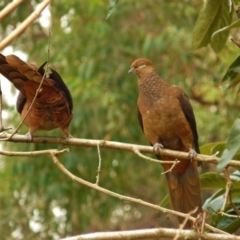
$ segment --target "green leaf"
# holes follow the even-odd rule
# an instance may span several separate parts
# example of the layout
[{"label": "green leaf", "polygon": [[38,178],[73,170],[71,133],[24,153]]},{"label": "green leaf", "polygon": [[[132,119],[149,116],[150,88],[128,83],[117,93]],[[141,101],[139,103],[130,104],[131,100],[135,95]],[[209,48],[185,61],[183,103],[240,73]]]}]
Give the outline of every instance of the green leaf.
[{"label": "green leaf", "polygon": [[221,188],[225,188],[226,184],[226,182],[225,178],[218,174],[214,172],[209,172],[200,175],[201,187],[207,189],[212,189],[217,188],[217,189]]},{"label": "green leaf", "polygon": [[200,153],[206,155],[211,155],[216,153],[216,151],[219,151],[220,152],[222,148],[222,152],[225,148],[225,142],[211,142],[213,143],[209,143],[201,146],[200,149]]},{"label": "green leaf", "polygon": [[235,121],[232,128],[231,127],[230,133],[227,140],[226,147],[227,147],[224,151],[219,163],[217,167],[217,170],[220,171],[225,167],[238,151],[240,147],[240,118],[239,118],[235,120]]},{"label": "green leaf", "polygon": [[[229,1],[223,0],[222,2],[221,9],[218,13],[219,23],[218,30],[213,33],[211,37],[211,46],[216,53],[217,53],[220,51],[221,51],[225,44],[229,35],[230,28],[227,28],[231,25],[232,17],[233,10],[232,6],[233,5],[229,6]],[[218,32],[217,33],[217,34],[214,33]]]},{"label": "green leaf", "polygon": [[[226,184],[226,179],[222,176],[214,172],[209,172],[207,173],[201,174],[200,177],[201,187],[207,189],[221,188],[225,188]],[[232,180],[234,190],[235,189],[240,189],[240,177],[238,174],[234,174],[234,173],[230,175],[231,180]]]},{"label": "green leaf", "polygon": [[[223,230],[230,233],[234,233],[235,232],[239,229],[240,225],[240,219],[238,218],[231,218],[224,216],[223,216],[220,214],[215,214],[212,216],[212,220],[211,224],[219,229]],[[227,212],[227,213],[232,215],[236,215],[235,211],[233,209],[229,209]],[[240,206],[238,205],[234,205],[239,209]]]},{"label": "green leaf", "polygon": [[163,207],[164,207],[168,206],[170,202],[170,201],[168,193],[162,200],[159,205]]},{"label": "green leaf", "polygon": [[[214,194],[206,200],[203,206],[204,209],[212,210],[215,212],[219,212],[222,207],[224,197],[225,189],[226,188],[218,190],[215,194]],[[238,189],[235,188],[231,190],[232,202],[236,205],[240,205],[240,199],[239,195],[240,191],[238,187]],[[230,205],[227,205],[227,208],[228,210],[232,208],[231,207]]]},{"label": "green leaf", "polygon": [[[226,179],[222,176],[214,172],[209,172],[200,175],[201,188],[204,189],[220,189],[218,192],[213,195],[208,199],[206,201],[204,204],[204,208],[207,208],[209,203],[213,201],[213,200],[221,195],[225,192],[226,183]],[[240,185],[240,172],[238,171],[236,171],[230,175],[233,185],[233,189],[237,190],[239,193]],[[162,200],[160,203],[160,206],[164,207],[168,206],[170,202],[169,195],[167,194]]]},{"label": "green leaf", "polygon": [[240,182],[240,171],[238,170],[234,171],[231,175],[231,178],[235,178],[235,180]]},{"label": "green leaf", "polygon": [[227,71],[223,77],[221,81],[225,81],[228,80],[230,81],[230,85],[229,83],[228,88],[230,88],[236,86],[239,82],[240,84],[240,57],[239,55],[229,67]]},{"label": "green leaf", "polygon": [[239,219],[231,218],[223,217],[217,226],[217,228],[222,229],[222,230],[227,232],[229,233],[233,233],[237,231],[239,229],[240,225],[240,219],[238,218]]},{"label": "green leaf", "polygon": [[[211,212],[216,212],[220,211],[221,207],[222,208],[224,197],[223,199],[223,194],[219,196],[214,198],[215,199],[211,199],[211,201],[207,201],[209,202],[205,205],[204,204],[205,208],[206,209]],[[223,191],[222,193],[226,192],[225,191],[225,189],[223,189],[219,192]]]},{"label": "green leaf", "polygon": [[[211,204],[214,200],[220,196],[222,196],[225,191],[225,189],[221,189],[219,190],[210,197],[207,199],[206,200],[203,205],[203,209],[206,210],[209,208],[213,208],[211,206]],[[216,211],[220,210],[218,209],[221,209],[216,207]],[[214,207],[214,204],[213,205]]]},{"label": "green leaf", "polygon": [[193,30],[192,49],[195,50],[208,45],[210,42],[215,52],[220,51],[224,45],[227,39],[227,35],[226,32],[219,34],[217,38],[211,43],[211,38],[212,34],[220,28],[230,25],[232,17],[232,8],[230,8],[228,1],[224,0],[212,0],[210,1],[206,1],[204,6],[200,13],[196,23]]}]

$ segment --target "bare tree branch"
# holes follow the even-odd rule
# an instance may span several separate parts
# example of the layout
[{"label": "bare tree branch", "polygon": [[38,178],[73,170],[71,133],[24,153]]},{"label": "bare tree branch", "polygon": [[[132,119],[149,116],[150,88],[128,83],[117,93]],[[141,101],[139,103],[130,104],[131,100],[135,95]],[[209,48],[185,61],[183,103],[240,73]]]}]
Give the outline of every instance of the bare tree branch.
[{"label": "bare tree branch", "polygon": [[[53,159],[53,161],[56,165],[60,171],[61,171],[68,177],[72,180],[76,182],[84,185],[88,187],[111,196],[119,199],[136,203],[155,209],[160,211],[166,214],[167,213],[186,218],[194,222],[197,219],[187,214],[183,213],[161,207],[157,205],[138,199],[122,195],[117,193],[101,187],[96,184],[91,183],[83,179],[76,176],[66,169],[59,161],[57,157],[53,152],[51,155]],[[208,224],[205,224],[205,227],[214,232],[215,232],[228,235],[229,234],[221,230],[215,228]]]},{"label": "bare tree branch", "polygon": [[229,175],[228,170],[229,169],[225,168],[223,170],[225,178],[226,178],[226,191],[225,191],[223,204],[221,208],[220,212],[224,212],[224,208],[225,209],[229,199],[229,194],[231,194],[232,182]]},{"label": "bare tree branch", "polygon": [[201,237],[204,236],[204,230],[206,222],[206,220],[208,216],[209,213],[205,211],[201,212],[203,213],[199,213],[197,217],[195,222],[194,223],[194,228],[196,231]]},{"label": "bare tree branch", "polygon": [[38,8],[24,21],[13,31],[4,39],[0,42],[0,50],[4,49],[7,46],[18,36],[26,30],[34,21],[35,20],[39,17],[41,13],[52,1],[53,0],[44,0]]},{"label": "bare tree branch", "polygon": [[[191,215],[192,214],[196,212],[198,208],[197,206],[195,209],[186,215],[186,217],[185,217],[183,222],[179,225],[179,229],[177,230],[181,230],[179,231],[177,231],[175,236],[174,236],[173,240],[178,240],[180,237],[181,231],[182,229],[183,231],[184,227],[188,221],[188,220]],[[196,231],[194,232],[199,232],[197,231]]]},{"label": "bare tree branch", "polygon": [[216,212],[216,214],[217,214],[231,218],[240,218],[240,215],[236,215],[228,214],[224,212],[218,212],[220,213]]},{"label": "bare tree branch", "polygon": [[[225,209],[227,204],[228,204],[234,209],[238,216],[239,217],[240,217],[240,213],[238,209],[234,204],[232,200],[232,195],[231,191],[233,184],[227,167],[223,169],[224,175],[226,179],[226,191],[225,191],[223,204],[220,211],[220,215],[222,212],[224,215],[224,211]],[[235,215],[231,215],[234,217],[235,217]],[[228,215],[230,215],[229,213]]]},{"label": "bare tree branch", "polygon": [[102,161],[100,149],[99,145],[97,145],[98,155],[99,163],[97,171],[96,181],[96,185],[99,185],[100,177],[101,167],[101,163]]},{"label": "bare tree branch", "polygon": [[159,164],[160,163],[166,164],[167,163],[173,164],[172,168],[181,161],[167,161],[155,159],[148,157],[142,154],[141,153],[137,148],[133,148],[133,150],[132,148],[133,152],[141,158],[145,159],[149,161],[154,162]]},{"label": "bare tree branch", "polygon": [[0,13],[0,21],[1,21],[11,12],[15,10],[13,9],[15,9],[24,1],[22,0],[14,0],[6,6]]},{"label": "bare tree branch", "polygon": [[9,156],[24,156],[22,157],[27,156],[25,157],[38,156],[55,154],[56,155],[61,154],[65,152],[69,152],[69,149],[67,148],[65,149],[60,150],[56,149],[42,150],[38,151],[22,152],[6,151],[0,150],[0,155]]},{"label": "bare tree branch", "polygon": [[[115,197],[121,200],[137,203],[157,210],[166,213],[171,214],[185,218],[196,223],[196,219],[188,214],[183,213],[161,207],[157,205],[138,199],[122,195],[104,188],[92,183],[85,180],[74,175],[65,168],[59,161],[57,157],[58,154],[68,151],[68,149],[63,149],[62,151],[54,150],[47,150],[32,152],[16,152],[0,151],[0,154],[10,156],[35,156],[39,155],[48,154],[52,157],[55,164],[66,176],[79,183],[108,195]],[[154,152],[153,147],[149,147],[137,145],[115,142],[100,140],[75,139],[67,139],[67,140],[60,138],[47,138],[48,141],[44,140],[46,138],[38,138],[34,137],[33,141],[38,140],[45,143],[52,140],[62,141],[63,141],[67,146],[71,141],[72,145],[78,145],[88,147],[98,146],[98,156],[100,153],[100,147],[103,147],[119,149],[135,152],[137,148],[139,150],[137,151]],[[172,154],[176,157],[178,157],[183,153],[164,149],[161,151],[161,155]],[[208,224],[203,224],[206,228],[213,232],[224,234],[229,234],[221,230],[215,228]],[[29,142],[28,137],[26,141],[26,136],[16,135],[8,141],[13,141],[17,138],[26,142]],[[10,134],[3,133],[4,137],[5,136]],[[176,232],[175,236],[180,233]],[[188,160],[188,152],[186,157]],[[209,157],[208,155],[204,157]]]},{"label": "bare tree branch", "polygon": [[[156,238],[160,239],[164,237],[164,238],[168,238],[173,239],[173,238],[177,233],[181,239],[199,239],[198,235],[195,231],[191,230],[181,230],[177,229],[161,228],[155,228],[153,229],[148,229],[134,230],[126,231],[104,232],[99,232],[87,234],[84,234],[76,236],[59,239],[62,240],[125,240],[148,239],[152,238],[156,239]],[[209,233],[205,233],[204,235],[204,239],[211,240],[240,240],[240,237],[232,235],[225,235]]]},{"label": "bare tree branch", "polygon": [[[153,147],[141,145],[124,143],[112,141],[98,140],[87,139],[73,138],[67,139],[63,138],[51,137],[33,137],[31,143],[54,144],[58,144],[71,146],[92,147],[97,147],[98,144],[100,148],[109,148],[118,150],[127,151],[135,153],[136,149],[142,153],[150,153],[155,154]],[[188,152],[181,152],[172,150],[164,149],[160,149],[161,156],[170,156],[176,159],[184,159],[189,160]],[[211,156],[199,154],[193,160],[210,163],[218,164],[220,159],[214,155]],[[8,142],[22,142],[29,143],[30,141],[28,137],[24,135],[20,135],[16,134]],[[231,160],[228,165],[235,167],[240,167],[240,161],[235,160]],[[0,141],[7,138],[12,135],[3,132],[0,136]]]}]

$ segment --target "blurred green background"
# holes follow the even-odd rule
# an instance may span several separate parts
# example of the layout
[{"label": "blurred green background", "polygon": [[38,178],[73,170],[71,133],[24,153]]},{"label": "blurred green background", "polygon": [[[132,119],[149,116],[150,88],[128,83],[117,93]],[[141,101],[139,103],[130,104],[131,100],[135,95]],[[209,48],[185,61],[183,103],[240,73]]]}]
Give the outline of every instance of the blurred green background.
[{"label": "blurred green background", "polygon": [[[161,0],[147,1],[120,0],[114,8],[111,15],[107,20],[109,2],[101,0],[82,1],[74,0],[60,0],[53,2],[48,10],[51,15],[42,17],[42,21],[36,21],[19,37],[10,46],[15,51],[20,51],[28,55],[28,62],[34,62],[39,66],[48,59],[48,35],[49,27],[44,27],[43,23],[50,23],[51,34],[50,59],[50,66],[59,72],[71,91],[74,103],[74,116],[70,129],[73,136],[78,138],[101,139],[149,145],[138,125],[136,110],[136,101],[138,93],[136,76],[127,74],[131,64],[136,58],[143,57],[150,59],[155,65],[160,76],[170,83],[179,85],[187,92],[193,106],[198,128],[200,146],[211,142],[224,141],[227,137],[230,128],[238,115],[239,105],[235,89],[226,91],[220,81],[230,63],[238,56],[239,50],[229,41],[217,56],[210,47],[191,52],[192,31],[202,5],[202,1],[165,1]],[[148,208],[113,198],[80,185],[65,177],[55,166],[50,157],[23,158],[19,157],[0,157],[0,239],[55,239],[65,236],[97,231],[121,230],[171,226],[177,226],[176,222],[169,217]],[[161,166],[141,159],[133,154],[109,149],[101,149],[102,163],[100,186],[125,195],[145,200],[158,205],[167,193],[165,178],[161,173]],[[95,182],[98,163],[97,149],[91,148],[70,147],[70,153],[59,156],[60,160],[72,173],[89,181]],[[11,14],[0,23],[0,35],[2,39],[31,13],[39,1],[25,1]],[[65,148],[60,145],[6,143],[1,148],[9,150],[29,151],[52,148]],[[8,97],[3,88],[4,108],[9,110],[9,116],[4,121],[4,127],[17,126],[19,119],[14,106],[8,105]],[[35,135],[62,136],[58,129],[50,132],[39,133]],[[215,165],[205,165],[203,171],[215,170]],[[10,1],[0,0],[0,10]],[[21,133],[26,134],[27,127],[21,127]],[[204,198],[210,194],[203,192]]]}]

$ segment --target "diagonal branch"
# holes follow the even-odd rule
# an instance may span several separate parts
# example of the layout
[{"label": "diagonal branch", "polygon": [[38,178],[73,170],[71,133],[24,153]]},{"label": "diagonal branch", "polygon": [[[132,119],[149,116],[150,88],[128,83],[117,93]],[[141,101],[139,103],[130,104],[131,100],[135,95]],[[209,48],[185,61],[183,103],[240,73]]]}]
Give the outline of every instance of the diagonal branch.
[{"label": "diagonal branch", "polygon": [[[184,227],[188,221],[189,217],[197,211],[198,207],[196,207],[193,211],[189,212],[184,219],[184,220],[180,225],[178,230],[181,230],[177,232],[173,239],[174,240],[178,240],[180,237],[181,232],[184,228]],[[198,232],[197,230],[196,232]]]},{"label": "diagonal branch", "polygon": [[[225,191],[223,204],[220,211],[221,214],[225,212],[224,211],[226,207],[227,204],[229,204],[235,211],[237,215],[237,217],[240,217],[240,212],[236,206],[234,204],[232,200],[232,195],[231,191],[233,184],[228,171],[228,168],[225,168],[223,171],[227,182],[226,185],[226,191]],[[234,215],[233,215],[234,217],[236,216]],[[230,215],[229,213],[228,215]]]},{"label": "diagonal branch", "polygon": [[[46,154],[50,155],[56,165],[65,175],[78,183],[82,184],[88,187],[121,200],[137,203],[157,210],[162,212],[166,214],[171,214],[185,218],[191,221],[196,222],[196,218],[192,217],[191,215],[164,208],[154,204],[138,199],[122,195],[117,193],[101,187],[96,184],[94,184],[85,180],[74,175],[65,168],[58,160],[57,155],[68,151],[68,149],[64,149],[60,151],[56,150],[45,150],[33,152],[18,152],[0,151],[0,155],[15,156],[36,156]],[[128,147],[128,149],[134,152],[133,148],[134,149],[138,148],[140,152],[141,149],[148,148],[153,152],[153,147],[147,147],[138,145],[128,144],[106,141],[93,140],[79,139],[75,140],[84,140],[86,146],[86,141],[88,142],[90,141],[96,143],[98,148],[98,153],[100,157],[100,147],[102,147],[113,144],[118,146],[118,150],[122,148],[119,146],[123,146]],[[211,231],[214,232],[228,235],[229,234],[221,230],[215,228],[205,223],[204,226]],[[182,233],[176,232],[177,236],[181,236]],[[170,150],[162,150],[161,152],[168,151]],[[179,152],[176,153],[179,154]]]},{"label": "diagonal branch", "polygon": [[[56,164],[57,168],[72,180],[76,182],[103,193],[119,199],[136,203],[155,209],[160,211],[166,214],[167,213],[186,218],[194,222],[197,219],[187,214],[164,208],[154,204],[138,199],[122,195],[117,193],[101,187],[96,184],[91,183],[83,179],[76,176],[66,169],[59,161],[57,157],[53,152],[51,155],[54,163]],[[221,230],[215,228],[208,224],[205,224],[205,227],[214,232],[225,234],[229,235],[229,234]]]},{"label": "diagonal branch", "polygon": [[1,21],[9,14],[11,14],[9,13],[13,11],[25,0],[13,0],[12,2],[8,4],[5,8],[1,10],[0,15],[0,21]]},{"label": "diagonal branch", "polygon": [[232,182],[229,175],[228,170],[229,169],[225,168],[223,170],[227,183],[226,184],[226,191],[225,191],[223,204],[221,208],[220,212],[224,212],[225,209],[228,202],[229,196],[231,194]]},{"label": "diagonal branch", "polygon": [[17,37],[27,29],[34,21],[35,20],[39,17],[41,13],[52,1],[53,0],[44,0],[36,10],[35,8],[35,11],[13,31],[4,39],[0,42],[0,50],[4,49],[7,46]]}]

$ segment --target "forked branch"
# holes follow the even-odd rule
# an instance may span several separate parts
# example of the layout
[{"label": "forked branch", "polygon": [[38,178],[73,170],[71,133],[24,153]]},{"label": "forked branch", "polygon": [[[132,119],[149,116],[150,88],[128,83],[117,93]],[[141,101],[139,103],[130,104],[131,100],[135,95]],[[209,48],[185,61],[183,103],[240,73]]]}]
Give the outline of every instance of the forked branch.
[{"label": "forked branch", "polygon": [[[140,204],[160,211],[166,214],[166,213],[171,214],[185,218],[187,218],[192,221],[195,222],[196,218],[193,217],[188,214],[183,213],[161,207],[157,205],[138,199],[122,195],[104,188],[103,188],[96,184],[91,183],[81,178],[76,176],[66,169],[59,161],[57,157],[53,152],[51,155],[54,163],[56,164],[57,168],[72,180],[76,182],[98,191],[106,194],[119,199]],[[210,230],[214,232],[228,235],[229,234],[225,232],[215,228],[208,224],[205,224],[205,227]]]}]

